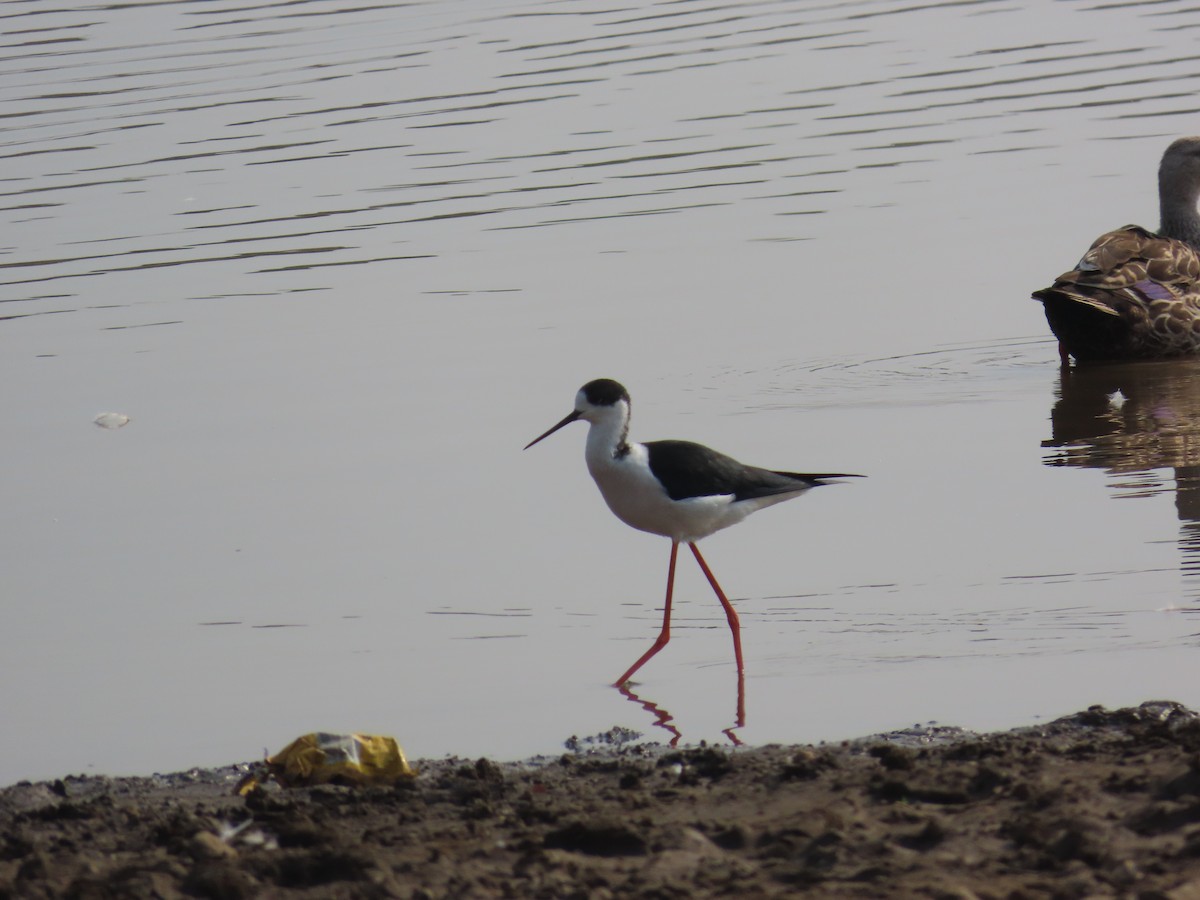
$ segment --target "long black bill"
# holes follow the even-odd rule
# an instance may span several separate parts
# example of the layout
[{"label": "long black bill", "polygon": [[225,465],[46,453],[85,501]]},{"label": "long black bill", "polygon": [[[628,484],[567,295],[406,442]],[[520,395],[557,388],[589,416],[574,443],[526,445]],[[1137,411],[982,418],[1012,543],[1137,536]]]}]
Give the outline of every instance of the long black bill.
[{"label": "long black bill", "polygon": [[553,433],[581,417],[582,413],[578,410],[574,410],[560,421],[544,433],[526,445],[523,449],[528,449]]}]

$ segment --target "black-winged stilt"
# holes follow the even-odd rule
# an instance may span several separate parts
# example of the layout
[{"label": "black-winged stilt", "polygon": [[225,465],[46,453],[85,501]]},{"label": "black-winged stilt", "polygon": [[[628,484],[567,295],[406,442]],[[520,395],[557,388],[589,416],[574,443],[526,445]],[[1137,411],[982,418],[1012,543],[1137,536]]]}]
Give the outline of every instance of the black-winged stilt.
[{"label": "black-winged stilt", "polygon": [[686,542],[724,609],[733,639],[737,671],[744,672],[738,616],[698,549],[696,541],[739,522],[757,510],[793,498],[832,479],[858,476],[847,474],[807,474],[771,470],[745,465],[704,445],[675,439],[632,444],[628,439],[631,405],[629,394],[621,384],[611,379],[594,379],[577,392],[573,411],[523,449],[527,449],[579,418],[590,423],[584,455],[589,471],[614,515],[632,527],[672,539],[662,630],[654,644],[615,683],[619,688],[669,641],[673,584],[679,543]]}]

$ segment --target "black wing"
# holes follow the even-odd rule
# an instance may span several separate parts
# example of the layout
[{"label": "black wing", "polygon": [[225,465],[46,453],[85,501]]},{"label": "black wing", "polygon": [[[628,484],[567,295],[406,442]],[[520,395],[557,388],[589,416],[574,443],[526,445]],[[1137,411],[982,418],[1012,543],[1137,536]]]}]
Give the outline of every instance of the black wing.
[{"label": "black wing", "polygon": [[663,485],[672,500],[719,495],[733,495],[736,501],[792,492],[826,484],[829,479],[858,476],[843,474],[811,474],[775,471],[745,465],[726,455],[700,444],[686,441],[666,440],[646,443],[650,471]]}]

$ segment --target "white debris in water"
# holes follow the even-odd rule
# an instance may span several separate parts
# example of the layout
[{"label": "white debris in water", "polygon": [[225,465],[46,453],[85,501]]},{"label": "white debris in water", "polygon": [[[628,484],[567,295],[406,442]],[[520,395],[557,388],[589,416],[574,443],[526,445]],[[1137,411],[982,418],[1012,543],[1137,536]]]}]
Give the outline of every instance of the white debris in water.
[{"label": "white debris in water", "polygon": [[97,415],[93,421],[97,426],[108,429],[115,429],[125,426],[130,420],[129,415],[111,412],[106,412]]}]

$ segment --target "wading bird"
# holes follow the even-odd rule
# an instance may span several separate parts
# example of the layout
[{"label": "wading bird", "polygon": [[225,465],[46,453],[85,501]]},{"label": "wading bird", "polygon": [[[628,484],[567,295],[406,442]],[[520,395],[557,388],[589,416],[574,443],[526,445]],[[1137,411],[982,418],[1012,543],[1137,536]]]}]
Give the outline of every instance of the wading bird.
[{"label": "wading bird", "polygon": [[579,418],[590,423],[584,455],[590,473],[613,514],[631,527],[672,539],[662,629],[655,643],[614,684],[620,687],[669,642],[672,595],[678,545],[686,542],[724,609],[733,639],[737,671],[744,672],[738,616],[698,549],[696,541],[739,522],[757,510],[793,498],[832,479],[858,476],[843,474],[807,474],[770,470],[746,465],[701,444],[675,440],[631,443],[628,439],[631,406],[630,395],[620,383],[610,379],[594,379],[577,392],[573,411],[523,449],[527,449]]}]

